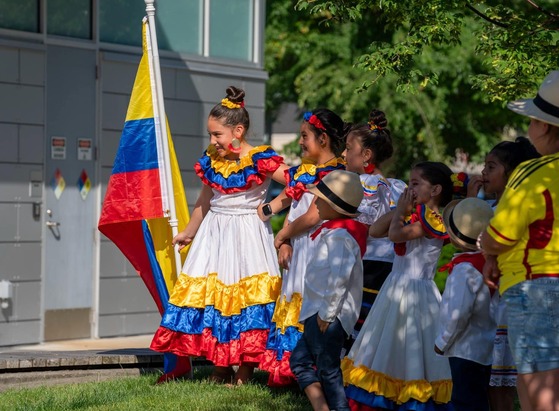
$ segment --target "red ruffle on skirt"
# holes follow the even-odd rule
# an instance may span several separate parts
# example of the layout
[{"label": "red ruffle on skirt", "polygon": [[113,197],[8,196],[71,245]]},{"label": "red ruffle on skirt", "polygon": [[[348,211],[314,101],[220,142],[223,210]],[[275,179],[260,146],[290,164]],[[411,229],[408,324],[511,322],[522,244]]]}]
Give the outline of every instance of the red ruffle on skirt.
[{"label": "red ruffle on skirt", "polygon": [[160,352],[170,352],[180,356],[201,356],[214,363],[214,365],[226,367],[231,365],[235,365],[251,363],[256,365],[261,362],[268,335],[268,330],[252,330],[240,333],[240,340],[232,340],[227,343],[219,343],[209,328],[203,330],[202,334],[186,334],[170,330],[164,327],[159,327],[155,334],[150,347],[152,350]]},{"label": "red ruffle on skirt", "polygon": [[269,373],[268,384],[271,387],[281,387],[291,385],[296,383],[295,377],[290,368],[289,364],[289,360],[291,353],[286,351],[284,352],[281,360],[277,360],[277,352],[274,350],[266,350],[262,356],[262,360],[260,363],[259,368]]},{"label": "red ruffle on skirt", "polygon": [[351,411],[381,411],[384,409],[373,407],[371,407],[367,405],[362,404],[352,399],[348,400]]}]

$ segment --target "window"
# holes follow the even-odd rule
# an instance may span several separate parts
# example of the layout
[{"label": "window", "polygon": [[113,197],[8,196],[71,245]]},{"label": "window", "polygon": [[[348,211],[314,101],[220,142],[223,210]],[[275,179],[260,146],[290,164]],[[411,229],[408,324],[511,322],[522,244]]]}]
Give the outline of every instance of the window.
[{"label": "window", "polygon": [[145,2],[136,0],[99,0],[99,11],[100,41],[104,42],[128,45],[141,47],[142,43],[141,32],[141,24],[142,20],[145,15]]},{"label": "window", "polygon": [[0,28],[39,33],[39,15],[39,0],[0,0]]},{"label": "window", "polygon": [[252,56],[253,32],[255,29],[253,21],[253,0],[210,0],[210,56],[243,60],[248,61],[252,61]]},{"label": "window", "polygon": [[156,15],[158,44],[161,49],[198,55],[202,55],[202,33],[203,11],[203,0],[190,0],[188,1],[164,1],[156,2]]},{"label": "window", "polygon": [[92,39],[92,9],[91,0],[47,0],[47,32],[48,34],[85,39]]},{"label": "window", "polygon": [[[253,61],[254,30],[258,29],[254,22],[254,2],[260,0],[167,0],[155,2],[158,44],[160,49],[183,53],[246,61]],[[99,0],[99,11],[100,41],[141,47],[141,21],[145,14],[145,2],[137,0]],[[209,37],[204,39],[204,32]]]}]

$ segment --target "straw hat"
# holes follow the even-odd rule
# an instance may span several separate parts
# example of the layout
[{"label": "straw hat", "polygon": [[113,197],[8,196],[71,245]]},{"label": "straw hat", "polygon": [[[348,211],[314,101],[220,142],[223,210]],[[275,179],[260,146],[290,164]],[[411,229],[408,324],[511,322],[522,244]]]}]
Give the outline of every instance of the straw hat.
[{"label": "straw hat", "polygon": [[509,109],[515,112],[544,122],[555,126],[559,126],[559,71],[552,71],[547,75],[539,89],[536,97],[532,99],[523,99],[510,102],[507,105]]},{"label": "straw hat", "polygon": [[356,216],[360,213],[357,210],[363,198],[364,193],[362,185],[358,174],[343,170],[334,170],[328,174],[317,184],[310,184],[306,186],[310,192],[324,200],[335,210],[340,213],[352,217]]},{"label": "straw hat", "polygon": [[465,249],[472,250],[476,250],[476,241],[481,232],[486,229],[493,215],[493,211],[490,205],[486,201],[473,197],[460,200],[453,200],[444,208],[443,215],[444,224],[451,239],[455,243]]}]

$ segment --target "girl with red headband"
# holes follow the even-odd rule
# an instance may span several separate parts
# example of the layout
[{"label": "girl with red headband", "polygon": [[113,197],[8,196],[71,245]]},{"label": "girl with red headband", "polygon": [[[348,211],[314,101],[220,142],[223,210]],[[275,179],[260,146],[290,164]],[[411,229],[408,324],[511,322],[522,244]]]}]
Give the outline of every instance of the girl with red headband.
[{"label": "girl with red headband", "polygon": [[316,184],[331,171],[345,168],[345,163],[340,156],[345,148],[344,131],[345,124],[339,116],[327,109],[320,109],[305,113],[300,129],[299,145],[302,151],[302,164],[286,170],[286,189],[275,199],[261,208],[261,218],[266,218],[282,209],[281,203],[287,196],[291,201],[291,207],[283,228],[276,234],[275,245],[279,252],[278,257],[280,265],[284,270],[282,278],[282,288],[277,303],[263,361],[259,368],[270,372],[269,385],[278,386],[294,383],[294,377],[289,366],[289,359],[292,351],[302,335],[303,327],[298,321],[302,303],[303,288],[307,264],[312,252],[313,243],[309,236],[321,223],[315,203],[315,198],[306,188],[306,184]]}]

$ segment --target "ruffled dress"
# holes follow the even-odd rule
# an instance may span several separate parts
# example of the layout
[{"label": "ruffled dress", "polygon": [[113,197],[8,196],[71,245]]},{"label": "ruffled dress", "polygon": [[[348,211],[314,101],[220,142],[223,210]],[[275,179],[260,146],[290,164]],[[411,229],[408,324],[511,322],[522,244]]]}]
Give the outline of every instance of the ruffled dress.
[{"label": "ruffled dress", "polygon": [[[388,238],[374,238],[368,235],[366,251],[363,257],[363,290],[361,307],[358,319],[350,336],[345,342],[342,352],[342,358],[350,350],[378,294],[380,288],[391,271],[392,263],[394,257],[393,244]],[[358,209],[360,214],[354,219],[368,226],[372,225],[379,217],[390,211],[391,197],[390,183],[380,174],[361,174],[360,179],[364,192],[364,196]]]},{"label": "ruffled dress", "polygon": [[[315,244],[310,238],[310,233],[314,232],[322,222],[318,224],[307,232],[291,239],[293,252],[289,269],[283,271],[281,291],[274,313],[263,360],[258,368],[270,372],[268,383],[271,386],[281,386],[290,384],[294,382],[294,376],[289,367],[289,359],[292,351],[302,335],[303,325],[299,323],[299,316],[301,308],[306,268]],[[326,175],[330,172],[337,169],[345,169],[345,162],[340,158],[335,158],[324,164],[316,165],[307,160],[303,160],[302,164],[291,168],[286,171],[286,194],[293,199],[288,216],[289,223],[306,213],[314,197],[306,188],[306,184],[316,184]]]},{"label": "ruffled dress", "polygon": [[451,375],[448,359],[435,354],[434,345],[437,332],[441,295],[433,280],[436,266],[443,243],[448,238],[440,215],[424,206],[418,206],[409,222],[419,221],[430,237],[423,237],[395,245],[395,255],[392,271],[384,283],[354,345],[347,356],[341,361],[346,393],[352,410],[372,410],[378,408],[393,410],[453,410],[449,403],[452,389]]},{"label": "ruffled dress", "polygon": [[270,146],[258,146],[237,161],[226,160],[218,156],[214,147],[210,145],[195,167],[195,172],[213,191],[209,209],[196,234],[160,325],[153,338],[151,349],[161,352],[169,352],[182,356],[202,356],[219,366],[237,365],[243,363],[257,365],[260,361],[265,348],[275,306],[281,287],[281,278],[270,224],[262,222],[257,214],[256,207],[265,200],[270,180],[268,173],[274,172],[284,161]]}]

